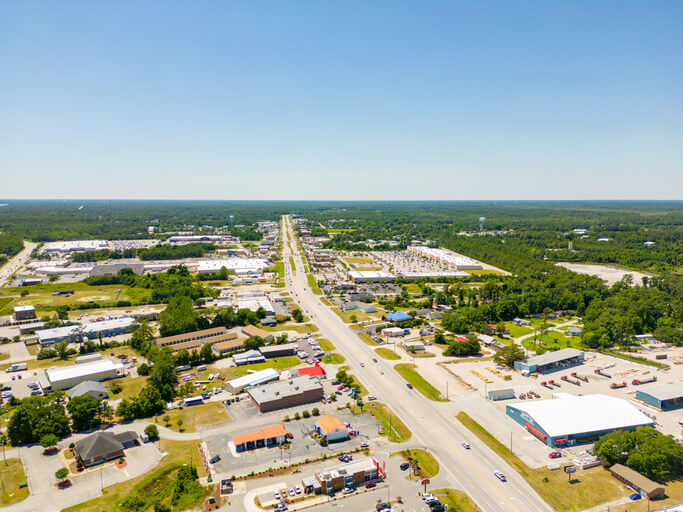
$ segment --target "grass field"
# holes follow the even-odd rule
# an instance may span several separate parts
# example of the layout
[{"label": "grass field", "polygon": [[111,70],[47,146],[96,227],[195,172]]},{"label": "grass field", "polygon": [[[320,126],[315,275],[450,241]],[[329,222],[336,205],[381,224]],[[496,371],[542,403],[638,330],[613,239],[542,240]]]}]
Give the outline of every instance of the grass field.
[{"label": "grass field", "polygon": [[613,356],[632,362],[639,363],[662,369],[668,368],[668,365],[654,361],[635,355],[627,354],[613,350],[605,350],[604,352]]},{"label": "grass field", "polygon": [[323,297],[321,297],[320,300],[321,302],[327,306],[328,306],[332,307],[333,305],[327,298]]},{"label": "grass field", "polygon": [[533,337],[522,341],[522,345],[528,350],[536,350],[536,347],[541,347],[550,350],[569,348],[582,348],[581,338],[577,336],[576,337],[566,336],[560,332],[556,331],[548,331],[547,333],[539,337],[535,347]]},{"label": "grass field", "polygon": [[[160,418],[159,423],[175,431],[190,432],[196,431],[197,427],[230,421],[232,419],[221,402],[212,402],[209,403],[178,409],[167,411],[163,414],[170,416],[169,425],[165,425]],[[180,418],[183,422],[182,427],[178,426],[177,422]]]},{"label": "grass field", "polygon": [[340,354],[333,352],[328,356],[326,356],[321,359],[322,362],[328,364],[342,364],[346,362],[346,360],[344,356]]},{"label": "grass field", "polygon": [[422,393],[426,397],[434,401],[446,401],[442,399],[440,391],[433,386],[427,381],[415,370],[416,366],[408,363],[399,363],[394,366],[394,368],[405,380],[413,385],[415,389]]},{"label": "grass field", "polygon": [[[423,477],[431,478],[437,475],[439,471],[439,464],[433,455],[426,451],[421,449],[406,449],[391,455],[399,455],[407,461],[419,464],[419,470]],[[414,475],[412,469],[409,474]]]},{"label": "grass field", "polygon": [[284,276],[284,262],[280,261],[274,263],[274,265],[276,273],[279,278],[283,278]]},{"label": "grass field", "polygon": [[407,441],[412,437],[412,433],[408,428],[387,405],[377,402],[372,402],[365,405],[365,411],[370,413],[376,420],[381,422],[382,426],[380,434],[386,436],[390,442],[399,443]]},{"label": "grass field", "polygon": [[0,505],[7,506],[17,503],[25,499],[29,494],[29,490],[28,486],[20,489],[19,484],[26,482],[26,478],[23,465],[20,459],[16,458],[10,458],[4,463],[0,463]]},{"label": "grass field", "polygon": [[89,512],[93,511],[104,512],[117,512],[121,510],[119,506],[122,500],[131,492],[152,485],[163,478],[172,467],[182,464],[190,464],[193,460],[199,476],[206,476],[206,471],[203,465],[198,463],[202,458],[198,449],[199,441],[186,442],[182,441],[170,441],[161,439],[160,444],[160,450],[169,453],[162,460],[160,465],[154,470],[133,479],[105,488],[102,496],[63,510],[62,512]]},{"label": "grass field", "polygon": [[293,324],[288,322],[286,323],[280,324],[276,327],[264,326],[259,327],[266,331],[275,333],[288,330],[295,331],[302,334],[318,332],[318,328],[314,324],[308,323],[302,325],[300,324]]},{"label": "grass field", "polygon": [[601,466],[577,472],[569,483],[565,473],[560,470],[552,471],[544,467],[535,469],[530,468],[472,418],[464,412],[460,412],[456,416],[458,420],[499,456],[515,469],[540,496],[550,505],[562,512],[574,512],[595,507],[601,504],[617,500],[626,496],[631,493],[605,470]]},{"label": "grass field", "polygon": [[510,331],[510,336],[514,338],[520,337],[526,335],[533,333],[533,329],[529,327],[523,326],[518,326],[512,322],[505,322],[504,324]]},{"label": "grass field", "polygon": [[322,291],[319,288],[316,283],[315,278],[311,273],[307,274],[307,280],[312,292],[316,295],[322,295]]},{"label": "grass field", "polygon": [[352,317],[355,317],[357,323],[358,322],[374,319],[370,315],[358,310],[343,311],[338,307],[333,307],[332,310],[346,323],[353,323]]},{"label": "grass field", "polygon": [[393,350],[383,347],[376,349],[375,352],[377,354],[384,359],[391,360],[397,360],[401,359],[401,356],[393,351]]},{"label": "grass field", "polygon": [[[0,311],[0,315],[7,315],[12,313],[12,306],[33,304],[38,311],[54,310],[58,306],[90,302],[105,303],[114,303],[120,300],[127,300],[134,304],[143,301],[147,301],[151,295],[151,290],[143,288],[133,288],[121,285],[90,286],[82,282],[64,284],[44,284],[14,288],[5,288],[0,291],[0,298],[4,300],[0,303],[3,307]],[[70,296],[53,296],[52,292],[57,290],[73,290],[74,294]],[[22,298],[20,294],[26,291],[30,293]]]},{"label": "grass field", "polygon": [[448,510],[462,512],[481,512],[481,510],[467,494],[462,491],[448,488],[439,489],[429,491],[436,496],[443,505],[448,505]]},{"label": "grass field", "polygon": [[137,396],[145,385],[148,377],[138,377],[134,378],[127,377],[108,381],[104,384],[108,391],[114,383],[120,384],[123,389],[119,394],[114,394],[110,391],[110,398],[115,399],[133,398]]}]

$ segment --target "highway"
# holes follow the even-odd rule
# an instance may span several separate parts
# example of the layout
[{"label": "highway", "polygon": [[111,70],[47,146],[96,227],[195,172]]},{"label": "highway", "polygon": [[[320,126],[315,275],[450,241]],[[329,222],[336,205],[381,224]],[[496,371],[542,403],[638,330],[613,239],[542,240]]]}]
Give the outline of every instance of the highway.
[{"label": "highway", "polygon": [[[290,218],[285,216],[282,237],[286,284],[289,291],[297,302],[319,328],[324,337],[330,339],[340,353],[345,357],[353,375],[360,380],[370,393],[389,406],[409,428],[413,435],[409,443],[412,447],[423,447],[436,456],[442,471],[446,472],[452,487],[464,490],[486,512],[502,511],[527,512],[548,512],[552,510],[516,472],[469,432],[453,416],[459,411],[452,402],[434,402],[422,396],[418,391],[408,389],[403,378],[394,371],[391,362],[377,357],[377,363],[373,363],[374,351],[354,334],[335,313],[320,302],[320,297],[313,294],[308,284],[301,257],[297,249]],[[507,482],[502,482],[493,474],[497,469],[507,476]],[[460,445],[465,440],[472,444],[471,450],[467,450]],[[294,256],[295,269],[290,268],[289,256]]]},{"label": "highway", "polygon": [[39,244],[31,242],[24,241],[24,249],[8,261],[5,265],[0,268],[0,287],[5,285],[11,275],[21,268],[28,260],[32,252],[37,246]]}]

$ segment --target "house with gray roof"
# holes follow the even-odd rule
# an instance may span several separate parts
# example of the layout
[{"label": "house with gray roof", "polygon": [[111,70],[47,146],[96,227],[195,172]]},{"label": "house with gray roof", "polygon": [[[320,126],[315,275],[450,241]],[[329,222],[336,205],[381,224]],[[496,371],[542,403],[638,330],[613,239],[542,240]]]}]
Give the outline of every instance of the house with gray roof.
[{"label": "house with gray roof", "polygon": [[122,457],[124,454],[124,449],[135,445],[138,437],[136,433],[131,431],[128,431],[117,434],[110,432],[96,432],[75,443],[74,454],[77,460],[81,460],[86,467],[92,466]]},{"label": "house with gray roof", "polygon": [[95,398],[103,399],[108,397],[108,393],[105,387],[100,382],[92,381],[83,381],[67,391],[67,394],[70,400],[78,396],[89,395]]}]

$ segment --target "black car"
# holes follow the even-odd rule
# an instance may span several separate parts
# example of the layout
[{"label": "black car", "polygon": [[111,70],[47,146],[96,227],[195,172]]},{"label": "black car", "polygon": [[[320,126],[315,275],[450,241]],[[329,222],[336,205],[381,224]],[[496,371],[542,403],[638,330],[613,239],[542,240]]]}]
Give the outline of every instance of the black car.
[{"label": "black car", "polygon": [[376,506],[376,510],[379,512],[380,512],[386,509],[390,509],[391,507],[392,506],[388,503],[378,503]]},{"label": "black car", "polygon": [[212,464],[213,464],[221,460],[221,459],[220,455],[216,455],[212,457],[209,462]]},{"label": "black car", "polygon": [[445,510],[444,506],[439,502],[437,501],[433,501],[435,502],[430,502],[429,505],[431,512],[444,512]]},{"label": "black car", "polygon": [[406,385],[409,389],[413,389],[413,385],[411,383],[407,383]]},{"label": "black car", "polygon": [[404,462],[400,465],[400,469],[403,471],[409,469],[410,465],[408,462]]}]

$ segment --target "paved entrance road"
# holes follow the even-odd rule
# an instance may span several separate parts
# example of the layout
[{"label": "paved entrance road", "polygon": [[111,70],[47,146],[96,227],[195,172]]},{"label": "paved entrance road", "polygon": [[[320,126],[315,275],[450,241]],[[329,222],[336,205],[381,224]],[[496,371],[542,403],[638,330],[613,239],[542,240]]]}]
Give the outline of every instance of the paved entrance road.
[{"label": "paved entrance road", "polygon": [[[460,444],[462,440],[469,440],[474,436],[453,418],[458,409],[454,402],[431,402],[416,391],[407,389],[404,381],[393,369],[391,363],[381,359],[376,363],[370,363],[374,354],[371,348],[364,344],[332,311],[325,307],[310,289],[295,242],[290,219],[285,217],[285,228],[283,232],[283,259],[285,263],[285,277],[288,290],[321,330],[322,334],[333,342],[339,352],[345,356],[354,375],[358,377],[372,394],[391,407],[410,429],[414,435],[410,442],[418,446],[423,446],[435,454],[443,471],[447,473],[452,486],[464,490],[486,511],[547,512],[552,510],[516,472],[483,444],[477,443],[472,450],[465,450]],[[506,483],[501,482],[493,475],[496,470],[503,471],[509,479]],[[294,256],[295,272],[290,267],[289,256]]]}]

